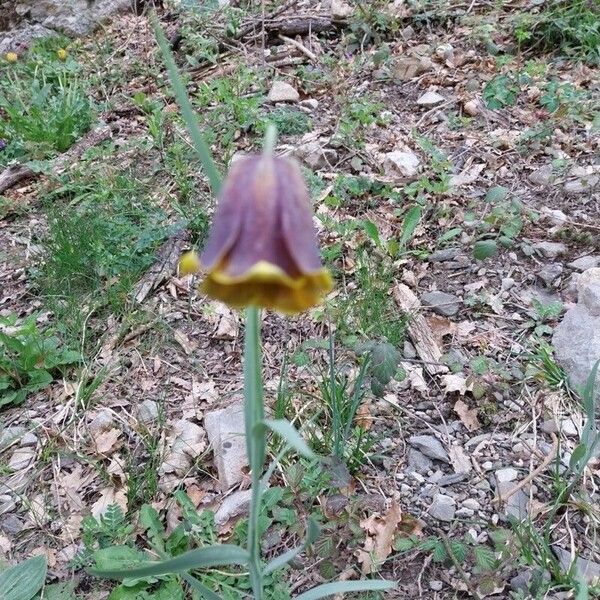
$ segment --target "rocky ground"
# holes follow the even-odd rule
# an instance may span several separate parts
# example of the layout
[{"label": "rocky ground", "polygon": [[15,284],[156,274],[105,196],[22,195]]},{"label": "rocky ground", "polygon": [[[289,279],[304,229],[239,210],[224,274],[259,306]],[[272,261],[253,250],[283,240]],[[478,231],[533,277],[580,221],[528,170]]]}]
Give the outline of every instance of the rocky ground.
[{"label": "rocky ground", "polygon": [[[319,511],[331,548],[308,555],[284,575],[297,592],[341,573],[348,579],[375,573],[400,583],[386,598],[571,598],[585,580],[591,597],[597,597],[600,566],[597,544],[599,467],[596,451],[582,465],[572,456],[596,434],[594,393],[581,393],[600,354],[600,192],[598,67],[548,50],[519,48],[511,33],[510,18],[539,9],[539,2],[514,2],[502,9],[477,0],[469,4],[381,3],[376,16],[344,3],[290,3],[278,8],[266,3],[267,19],[222,8],[205,23],[169,6],[159,14],[198,109],[215,129],[213,147],[221,163],[260,146],[260,127],[247,119],[257,105],[271,115],[292,110],[308,131],[283,128],[276,152],[295,156],[307,170],[325,262],[334,270],[337,286],[324,307],[292,320],[268,313],[263,319],[267,400],[274,411],[285,396],[286,414],[300,425],[323,409],[322,377],[330,332],[336,334],[336,364],[350,382],[357,376],[356,341],[387,339],[398,353],[395,375],[378,394],[365,393],[355,421],[371,442],[360,450],[358,466],[351,469],[322,468],[331,480],[314,488],[303,478],[294,505],[298,520]],[[153,505],[171,532],[184,516],[172,493],[183,488],[199,512],[213,510],[219,538],[229,539],[248,498],[240,408],[243,325],[238,314],[197,294],[193,280],[176,276],[176,257],[197,237],[178,232],[157,245],[163,274],[131,286],[126,311],[100,313],[93,296],[80,298],[83,314],[75,349],[83,349],[83,362],[16,406],[6,405],[0,417],[0,550],[10,563],[41,553],[48,557],[48,582],[75,580],[77,598],[106,598],[111,588],[89,577],[76,561],[86,544],[80,527],[89,513],[99,518],[112,503],[121,506],[135,526],[132,543],[147,548],[137,513],[142,502]],[[38,290],[34,273],[45,260],[49,208],[64,188],[105,164],[153,178],[147,192],[174,224],[181,216],[176,206],[185,185],[162,170],[168,142],[189,144],[172,101],[146,14],[125,13],[69,46],[70,55],[84,66],[99,113],[92,131],[107,128],[99,145],[57,168],[56,164],[5,189],[0,212],[0,316],[36,314],[39,327],[55,327],[56,314]],[[18,2],[19,34],[5,32],[2,51],[14,50],[24,27],[57,27]],[[276,520],[265,540],[266,553],[288,547],[298,532]],[[167,142],[158,149],[151,145],[153,114],[135,95],[159,102]],[[207,206],[207,184],[192,163],[184,177],[191,182],[193,202]],[[297,489],[288,464],[275,472],[271,485]],[[215,61],[206,60],[205,37],[224,42]],[[213,82],[234,80],[230,95]],[[224,105],[233,109],[220,121],[212,118]],[[322,414],[316,421],[323,431],[332,426]],[[237,38],[223,37],[235,21]],[[301,21],[298,35],[285,27]],[[224,120],[238,118],[230,132]]]}]

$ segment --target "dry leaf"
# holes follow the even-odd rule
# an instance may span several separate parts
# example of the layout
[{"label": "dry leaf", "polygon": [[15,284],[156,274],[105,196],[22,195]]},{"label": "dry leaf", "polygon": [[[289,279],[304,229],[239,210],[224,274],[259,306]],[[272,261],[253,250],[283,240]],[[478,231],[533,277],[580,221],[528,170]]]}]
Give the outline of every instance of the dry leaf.
[{"label": "dry leaf", "polygon": [[0,551],[5,558],[8,558],[8,555],[12,548],[12,544],[9,538],[5,536],[2,534],[0,534]]},{"label": "dry leaf", "polygon": [[182,330],[175,330],[173,336],[176,342],[181,346],[185,353],[189,355],[193,353],[197,346],[197,344],[193,343]]},{"label": "dry leaf", "polygon": [[116,490],[112,487],[106,487],[100,490],[101,497],[92,505],[91,510],[92,515],[97,519],[102,515],[111,504],[118,504],[125,513],[127,510],[127,498],[126,491],[123,489]]},{"label": "dry leaf", "polygon": [[101,432],[93,436],[93,440],[95,444],[97,453],[104,455],[109,454],[114,448],[121,434],[121,431],[117,429],[109,429],[111,430]]},{"label": "dry leaf", "polygon": [[206,448],[206,438],[204,430],[193,422],[182,419],[174,423],[172,432],[166,446],[171,448],[160,469],[161,474],[170,473],[174,473],[180,476],[184,476],[191,466],[193,460],[199,456]]},{"label": "dry leaf", "polygon": [[443,337],[447,335],[454,335],[456,331],[456,324],[444,317],[436,315],[432,315],[425,318],[426,321],[430,328],[434,338],[438,346],[443,346]]},{"label": "dry leaf", "polygon": [[399,505],[394,501],[383,516],[375,514],[361,521],[360,525],[365,531],[367,535],[365,542],[364,548],[358,551],[358,559],[362,566],[362,573],[366,575],[378,570],[382,562],[388,557],[392,550],[395,534],[402,519],[402,514]]},{"label": "dry leaf", "polygon": [[373,417],[371,413],[372,406],[369,402],[365,402],[359,406],[356,412],[355,422],[358,427],[360,427],[366,431],[370,430],[373,423]]},{"label": "dry leaf", "polygon": [[474,431],[480,428],[482,426],[478,420],[477,409],[470,409],[466,403],[460,399],[455,402],[454,409],[461,421],[468,431]]},{"label": "dry leaf", "polygon": [[470,184],[475,182],[478,178],[481,172],[485,169],[486,165],[484,164],[473,164],[462,170],[461,174],[455,175],[450,177],[450,187],[458,187]]},{"label": "dry leaf", "polygon": [[448,454],[452,465],[456,473],[468,473],[472,470],[472,466],[470,458],[465,451],[462,446],[452,445],[448,450]]},{"label": "dry leaf", "polygon": [[442,382],[444,386],[444,393],[446,394],[454,392],[459,392],[462,396],[468,391],[472,391],[473,387],[473,383],[468,381],[463,375],[457,374],[448,374],[441,377]]}]

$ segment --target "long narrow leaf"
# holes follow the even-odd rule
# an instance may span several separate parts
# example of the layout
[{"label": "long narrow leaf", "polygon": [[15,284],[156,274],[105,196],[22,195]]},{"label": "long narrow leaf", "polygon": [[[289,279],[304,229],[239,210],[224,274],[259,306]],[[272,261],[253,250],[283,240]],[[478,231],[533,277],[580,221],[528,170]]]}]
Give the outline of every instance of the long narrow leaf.
[{"label": "long narrow leaf", "polygon": [[96,576],[113,579],[136,578],[184,572],[193,569],[227,565],[242,565],[247,564],[249,557],[248,552],[239,546],[223,544],[201,548],[187,552],[171,559],[152,563],[146,566],[134,567],[126,569],[112,570],[89,569],[89,573]]},{"label": "long narrow leaf", "polygon": [[299,453],[308,458],[313,458],[314,454],[305,441],[289,421],[282,419],[274,420],[264,419],[261,424],[280,436]]},{"label": "long narrow leaf", "polygon": [[208,146],[201,132],[186,90],[180,75],[165,35],[157,20],[156,15],[152,12],[151,21],[157,42],[160,48],[172,86],[175,97],[193,143],[210,183],[213,195],[218,196],[222,183],[222,178],[215,164]]},{"label": "long narrow leaf", "polygon": [[203,597],[208,600],[221,600],[221,598],[211,590],[205,586],[199,581],[194,577],[186,573],[181,576],[191,587]]},{"label": "long narrow leaf", "polygon": [[353,592],[368,591],[382,591],[395,588],[396,584],[393,582],[382,580],[364,580],[360,581],[352,581],[336,582],[320,585],[298,596],[293,600],[315,600],[336,594]]},{"label": "long narrow leaf", "polygon": [[317,523],[314,519],[310,518],[308,522],[308,527],[305,539],[303,541],[300,545],[282,554],[269,562],[263,571],[263,577],[284,566],[301,553],[305,548],[316,540],[320,532],[320,529]]}]

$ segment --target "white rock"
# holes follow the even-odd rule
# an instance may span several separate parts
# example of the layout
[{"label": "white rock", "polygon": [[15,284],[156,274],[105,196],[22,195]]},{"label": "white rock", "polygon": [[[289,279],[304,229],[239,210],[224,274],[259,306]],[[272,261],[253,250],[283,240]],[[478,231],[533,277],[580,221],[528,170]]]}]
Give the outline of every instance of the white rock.
[{"label": "white rock", "polygon": [[214,515],[215,525],[222,525],[231,519],[240,516],[248,511],[251,498],[251,490],[244,490],[235,492],[225,498],[222,504]]},{"label": "white rock", "polygon": [[538,186],[546,186],[550,184],[554,179],[553,172],[553,168],[551,164],[547,164],[537,169],[529,174],[528,178],[531,183]]},{"label": "white rock", "polygon": [[584,271],[600,266],[600,255],[586,255],[588,256],[583,256],[567,264],[567,266],[578,271]]},{"label": "white rock", "polygon": [[434,496],[432,504],[428,511],[431,516],[441,521],[448,522],[452,521],[454,519],[456,511],[456,504],[453,498],[444,494],[439,494],[439,493]]},{"label": "white rock", "polygon": [[331,0],[331,15],[334,20],[339,20],[346,19],[354,13],[354,8],[342,0]]},{"label": "white rock", "polygon": [[35,449],[31,447],[20,447],[15,450],[10,459],[8,463],[8,467],[12,470],[17,471],[24,469],[30,465],[33,461],[35,459],[36,453]]},{"label": "white rock", "polygon": [[326,148],[317,140],[313,140],[302,144],[295,149],[293,153],[298,159],[312,169],[317,169],[329,166],[336,162],[338,157],[337,153],[334,149]]},{"label": "white rock", "polygon": [[309,109],[312,111],[317,109],[319,105],[319,101],[318,100],[313,98],[311,98],[300,101],[300,105]]},{"label": "white rock", "polygon": [[502,483],[507,482],[515,481],[518,477],[518,471],[511,467],[505,467],[507,468],[500,469],[495,472],[495,476],[498,482]]},{"label": "white rock", "polygon": [[139,422],[145,425],[149,425],[158,419],[159,413],[159,409],[158,404],[154,401],[150,399],[146,399],[139,405],[137,413],[137,418]]},{"label": "white rock", "polygon": [[300,96],[297,90],[291,85],[286,82],[280,81],[274,81],[268,96],[269,101],[274,102],[296,102],[299,100]]},{"label": "white rock", "polygon": [[554,258],[567,252],[567,248],[564,243],[558,242],[543,241],[533,244],[533,248],[545,256],[549,258]]},{"label": "white rock", "polygon": [[555,225],[560,226],[565,224],[567,220],[567,216],[563,211],[556,209],[552,209],[548,207],[542,207],[541,212],[551,223]]},{"label": "white rock", "polygon": [[577,280],[577,284],[579,303],[586,307],[591,316],[596,317],[600,317],[600,268],[591,268],[583,272]]},{"label": "white rock", "polygon": [[429,91],[424,94],[417,100],[417,104],[423,106],[434,106],[445,101],[445,98],[436,92],[432,91]]},{"label": "white rock", "polygon": [[205,413],[204,420],[205,427],[214,456],[214,460],[218,471],[219,480],[223,490],[228,490],[242,480],[244,476],[244,469],[249,465],[246,451],[244,409],[242,402],[238,402],[225,408]]},{"label": "white rock", "polygon": [[444,447],[436,437],[429,435],[416,435],[410,437],[408,441],[410,445],[417,449],[423,454],[428,457],[448,463],[449,459],[448,455]]},{"label": "white rock", "polygon": [[481,505],[480,504],[476,499],[472,498],[468,498],[463,501],[462,502],[462,506],[470,509],[476,511],[481,509]]},{"label": "white rock", "polygon": [[480,103],[476,100],[470,100],[465,102],[463,107],[466,114],[470,116],[474,116],[478,115],[481,111],[481,107]]},{"label": "white rock", "polygon": [[417,174],[420,161],[420,159],[415,153],[408,149],[403,150],[396,150],[386,154],[384,158],[384,170],[387,176],[396,176],[399,174],[405,177],[411,177]]}]

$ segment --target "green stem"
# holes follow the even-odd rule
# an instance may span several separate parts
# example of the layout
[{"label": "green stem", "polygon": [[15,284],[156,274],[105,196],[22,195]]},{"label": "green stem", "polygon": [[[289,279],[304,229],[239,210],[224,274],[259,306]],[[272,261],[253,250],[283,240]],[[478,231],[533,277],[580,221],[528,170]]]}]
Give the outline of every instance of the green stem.
[{"label": "green stem", "polygon": [[252,587],[255,600],[263,600],[262,570],[260,558],[259,520],[260,514],[262,490],[260,478],[264,467],[266,449],[264,428],[260,426],[264,418],[264,409],[261,362],[260,329],[260,314],[257,307],[247,307],[246,313],[245,349],[244,360],[245,422],[246,443],[251,472],[252,488],[248,527],[248,551],[250,555],[250,562],[249,567]]},{"label": "green stem", "polygon": [[277,127],[272,123],[268,123],[263,142],[263,155],[273,155],[277,137]]}]

